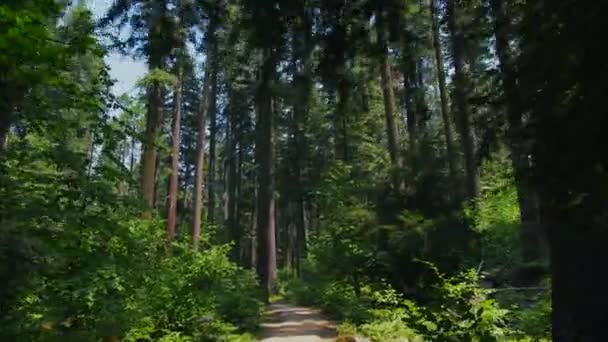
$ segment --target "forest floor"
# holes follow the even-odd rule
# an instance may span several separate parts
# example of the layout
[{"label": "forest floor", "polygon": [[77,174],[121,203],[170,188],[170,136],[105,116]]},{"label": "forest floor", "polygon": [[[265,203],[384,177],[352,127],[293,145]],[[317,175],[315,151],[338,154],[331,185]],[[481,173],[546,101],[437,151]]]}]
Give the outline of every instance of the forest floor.
[{"label": "forest floor", "polygon": [[296,306],[283,302],[279,302],[270,305],[267,312],[268,316],[266,322],[262,324],[262,328],[261,333],[257,336],[259,340],[265,342],[310,342],[333,341],[336,336],[336,332],[334,323],[324,317],[318,310],[305,307]]}]

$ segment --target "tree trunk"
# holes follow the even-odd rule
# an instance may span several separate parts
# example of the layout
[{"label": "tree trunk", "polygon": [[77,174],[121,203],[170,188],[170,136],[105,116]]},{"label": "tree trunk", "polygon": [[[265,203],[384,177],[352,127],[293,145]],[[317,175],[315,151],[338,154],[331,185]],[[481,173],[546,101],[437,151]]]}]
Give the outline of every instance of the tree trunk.
[{"label": "tree trunk", "polygon": [[[154,186],[153,206],[153,210],[159,208],[159,192],[161,180],[160,178],[161,176],[161,169],[160,165],[161,161],[161,154],[157,152],[156,165],[156,170]],[[169,160],[167,159],[164,161],[168,164],[169,164]]]},{"label": "tree trunk", "polygon": [[212,224],[215,222],[215,209],[216,205],[215,198],[215,188],[214,184],[216,175],[216,147],[217,125],[217,110],[216,106],[217,94],[217,68],[213,68],[212,73],[210,76],[211,90],[209,101],[210,132],[209,149],[208,187],[207,212],[208,222]]},{"label": "tree trunk", "polygon": [[[161,131],[163,119],[162,100],[162,86],[157,82],[154,83],[148,87],[147,112],[145,139],[143,143],[143,151],[141,164],[142,170],[142,185],[143,197],[149,211],[148,215],[150,215],[155,203],[155,186],[156,182],[158,153],[156,144]],[[158,61],[150,65],[150,67],[158,67],[161,61]]]},{"label": "tree trunk", "polygon": [[[406,113],[406,120],[410,153],[412,157],[411,161],[415,161],[418,148],[418,118],[414,99],[415,85],[412,79],[414,71],[411,66],[412,62],[411,49],[409,39],[409,34],[406,32],[402,32],[401,36],[402,62],[401,60],[403,83],[403,97]],[[413,162],[411,166],[415,166]]]},{"label": "tree trunk", "polygon": [[[294,29],[293,44],[292,49],[294,54],[292,64],[294,77],[293,86],[296,92],[296,97],[294,104],[292,130],[293,139],[292,143],[293,159],[292,175],[293,183],[292,200],[295,205],[294,213],[290,217],[295,225],[295,241],[293,266],[298,274],[299,272],[300,259],[306,257],[306,233],[304,217],[304,186],[303,173],[305,166],[305,130],[304,126],[308,115],[312,86],[312,54],[314,47],[312,42],[311,17],[307,9],[302,6],[300,16]],[[298,66],[298,60],[303,64],[303,70],[299,73]]]},{"label": "tree trunk", "polygon": [[449,170],[451,183],[452,186],[456,184],[457,175],[456,154],[453,135],[452,120],[449,111],[448,94],[446,84],[446,78],[444,66],[444,61],[440,38],[440,30],[438,22],[438,16],[436,4],[436,0],[430,0],[430,9],[432,29],[433,45],[435,57],[435,63],[437,75],[437,81],[439,89],[441,108],[441,112],[446,145],[446,151]]},{"label": "tree trunk", "polygon": [[531,2],[526,8],[524,25],[535,29],[523,31],[521,39],[522,48],[518,66],[518,89],[525,90],[522,100],[533,137],[533,183],[539,194],[541,221],[547,232],[551,249],[552,295],[552,340],[557,342],[574,341],[608,341],[608,325],[606,284],[602,274],[608,259],[608,190],[607,181],[608,159],[605,147],[608,143],[608,117],[605,104],[608,87],[605,81],[608,75],[606,50],[597,48],[598,40],[605,36],[606,22],[603,13],[608,12],[608,2],[589,0],[568,1],[543,0]]},{"label": "tree trunk", "polygon": [[545,248],[544,238],[541,229],[537,198],[537,194],[530,181],[531,171],[529,159],[530,151],[524,147],[528,145],[524,138],[522,117],[523,109],[518,89],[516,76],[513,65],[514,59],[509,44],[512,30],[507,5],[504,0],[491,0],[495,18],[494,32],[496,39],[496,50],[500,65],[502,82],[505,94],[508,122],[508,139],[511,151],[511,158],[516,180],[521,223],[522,255],[524,261],[528,262],[546,259],[547,255]]},{"label": "tree trunk", "polygon": [[181,107],[182,85],[182,68],[178,60],[177,73],[177,79],[174,87],[173,102],[172,142],[171,159],[171,172],[169,182],[169,187],[167,213],[167,230],[168,238],[170,241],[174,240],[177,214],[177,202],[179,182],[178,184],[179,166],[180,132],[181,124]]},{"label": "tree trunk", "polygon": [[350,100],[350,82],[346,79],[347,75],[341,75],[342,79],[338,81],[338,97],[337,110],[335,122],[335,129],[336,133],[335,140],[335,148],[336,158],[348,164],[349,158],[348,135],[348,126],[347,122],[348,110],[348,104]]},{"label": "tree trunk", "polygon": [[240,254],[241,233],[239,228],[236,224],[237,196],[237,177],[239,176],[237,168],[237,130],[238,118],[235,107],[229,110],[229,116],[227,124],[226,137],[226,180],[225,213],[225,226],[228,232],[229,240],[233,241],[234,245],[232,253],[232,259],[238,263]]},{"label": "tree trunk", "polygon": [[[241,210],[242,178],[242,169],[243,155],[241,139],[242,139],[242,133],[241,126],[238,126],[236,146],[237,152],[236,168],[234,197],[233,204],[232,214],[234,215],[234,221],[233,223],[235,232],[238,232],[239,238],[238,236],[239,241],[236,242],[240,250],[244,249],[243,245],[244,239],[244,235],[243,230],[241,227],[241,218],[242,214]],[[241,258],[241,262],[244,266],[246,258]],[[243,251],[239,251],[239,255],[241,255]],[[253,262],[252,265],[256,265]]]},{"label": "tree trunk", "polygon": [[[129,172],[130,170],[131,177],[133,177],[133,175],[135,168],[135,154],[136,138],[133,136],[131,136],[130,153]],[[134,132],[136,131],[134,130],[133,130]]]},{"label": "tree trunk", "polygon": [[[0,156],[2,155],[6,147],[7,139],[11,124],[11,115],[10,110],[10,105],[0,107],[3,112],[0,116]],[[0,87],[1,90],[4,87]]]},{"label": "tree trunk", "polygon": [[[153,82],[147,89],[147,109],[145,137],[143,143],[143,150],[141,163],[142,187],[143,198],[148,210],[146,216],[150,217],[155,206],[156,182],[158,163],[158,153],[157,146],[158,140],[162,127],[164,118],[163,107],[163,90],[160,82]],[[163,37],[158,34],[162,31],[162,27],[166,13],[165,1],[158,1],[153,4],[152,13],[152,19],[149,24],[148,33],[150,40],[150,45],[149,49],[150,53],[148,63],[149,70],[161,69],[162,70],[165,66],[166,49],[162,46],[164,44]]]},{"label": "tree trunk", "polygon": [[384,21],[384,12],[377,15],[378,39],[378,43],[380,62],[381,83],[383,94],[388,145],[389,154],[393,170],[393,186],[397,192],[401,187],[400,184],[399,169],[402,165],[399,150],[399,139],[397,126],[394,118],[395,108],[395,98],[392,83],[392,72],[389,57],[387,32]]},{"label": "tree trunk", "polygon": [[258,194],[257,199],[257,235],[258,239],[257,268],[263,292],[263,297],[266,302],[270,295],[274,293],[276,280],[276,254],[274,196],[274,184],[273,169],[274,151],[272,142],[273,138],[273,115],[271,85],[275,71],[275,63],[273,53],[267,47],[264,52],[264,59],[261,68],[260,83],[256,98],[256,109],[257,113],[255,154],[257,167]]},{"label": "tree trunk", "polygon": [[478,164],[476,158],[476,150],[474,133],[471,124],[470,111],[467,94],[470,92],[470,83],[468,66],[465,61],[466,38],[464,32],[463,15],[459,12],[464,11],[456,0],[448,0],[448,9],[447,13],[448,23],[451,39],[452,54],[454,66],[454,99],[456,107],[456,113],[464,157],[465,167],[465,199],[470,200],[476,198],[480,192],[479,173]]},{"label": "tree trunk", "polygon": [[608,323],[608,318],[604,309],[608,303],[604,282],[598,280],[596,265],[600,267],[604,265],[607,260],[606,255],[606,248],[608,244],[607,227],[605,223],[597,224],[602,218],[592,216],[583,221],[572,218],[573,210],[565,207],[557,208],[544,208],[543,222],[549,227],[549,240],[552,248],[551,257],[552,285],[552,327],[553,341],[561,342],[576,341],[607,341],[608,333],[605,328]]},{"label": "tree trunk", "polygon": [[204,152],[206,129],[206,122],[211,101],[209,101],[211,89],[211,77],[214,73],[217,61],[216,58],[217,45],[215,34],[216,22],[216,18],[212,16],[208,31],[208,41],[207,64],[205,72],[205,77],[202,88],[201,108],[199,109],[198,126],[198,135],[196,151],[195,181],[194,196],[194,206],[193,217],[192,238],[193,248],[198,249],[201,231],[201,223],[203,204],[203,196],[204,178],[203,174],[204,160]]},{"label": "tree trunk", "polygon": [[251,269],[257,270],[258,260],[258,224],[257,226],[258,209],[257,205],[258,193],[257,186],[254,193],[255,202],[252,213],[251,220],[249,247],[249,258]]}]

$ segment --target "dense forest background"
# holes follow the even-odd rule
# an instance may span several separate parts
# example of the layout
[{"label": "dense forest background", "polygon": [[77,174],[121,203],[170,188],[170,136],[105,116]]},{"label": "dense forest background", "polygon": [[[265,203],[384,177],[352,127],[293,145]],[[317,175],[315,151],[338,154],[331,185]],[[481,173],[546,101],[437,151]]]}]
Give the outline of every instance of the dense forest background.
[{"label": "dense forest background", "polygon": [[[104,17],[95,22],[84,1],[46,0],[4,0],[0,8],[0,341],[249,341],[266,303],[279,297],[319,307],[340,321],[343,334],[362,334],[376,341],[415,339],[446,341],[605,341],[608,300],[601,277],[608,244],[608,157],[605,146],[608,58],[601,48],[608,2],[584,0],[115,0]],[[105,55],[116,50],[146,62],[149,72],[132,92],[113,95]]]}]

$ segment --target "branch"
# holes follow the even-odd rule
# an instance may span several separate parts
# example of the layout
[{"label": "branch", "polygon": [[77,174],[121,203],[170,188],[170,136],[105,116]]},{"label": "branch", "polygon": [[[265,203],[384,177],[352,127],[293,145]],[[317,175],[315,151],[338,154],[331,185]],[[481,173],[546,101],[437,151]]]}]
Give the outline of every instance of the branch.
[{"label": "branch", "polygon": [[505,288],[499,288],[491,290],[489,291],[493,293],[499,292],[510,291],[547,291],[551,289],[547,287],[507,287]]}]

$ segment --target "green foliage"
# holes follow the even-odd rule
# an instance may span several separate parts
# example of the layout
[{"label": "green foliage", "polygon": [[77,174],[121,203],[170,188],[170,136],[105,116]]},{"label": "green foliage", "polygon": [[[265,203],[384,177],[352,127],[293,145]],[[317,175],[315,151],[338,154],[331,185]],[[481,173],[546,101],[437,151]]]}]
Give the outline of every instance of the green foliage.
[{"label": "green foliage", "polygon": [[[0,33],[4,33],[5,23],[21,23],[15,36],[0,35],[0,48],[19,43],[13,39],[31,40],[39,37],[41,61],[36,52],[14,51],[0,58],[0,66],[18,53],[36,72],[36,83],[21,74],[19,82],[28,81],[27,101],[11,96],[10,108],[18,108],[18,116],[12,122],[6,149],[0,150],[0,280],[0,341],[95,341],[108,336],[119,336],[128,341],[246,341],[251,338],[240,334],[240,330],[256,328],[261,308],[254,274],[239,267],[227,257],[229,246],[211,246],[201,252],[194,252],[185,241],[169,245],[165,238],[164,221],[141,219],[143,211],[137,190],[123,191],[126,185],[135,185],[135,170],[128,170],[123,162],[124,145],[137,144],[140,123],[137,115],[110,120],[108,114],[110,98],[102,50],[92,38],[92,23],[86,10],[76,9],[57,27],[42,15],[51,2],[41,1],[38,7],[26,0],[24,7],[0,6]],[[61,53],[51,58],[45,54]],[[71,43],[64,47],[61,40]],[[29,33],[40,33],[29,38]]]},{"label": "green foliage", "polygon": [[157,69],[150,70],[142,79],[138,81],[138,85],[145,88],[146,87],[155,84],[159,84],[163,85],[168,86],[174,85],[177,81],[176,76],[170,73],[160,69],[156,68]]},{"label": "green foliage", "polygon": [[506,156],[497,152],[491,159],[484,161],[481,168],[481,182],[482,188],[480,198],[476,200],[474,208],[468,208],[465,213],[474,224],[473,228],[479,234],[481,246],[481,255],[485,268],[492,271],[499,270],[503,272],[507,272],[521,263],[521,252],[520,217],[516,186],[512,167]]},{"label": "green foliage", "polygon": [[498,225],[514,226],[518,224],[520,218],[513,170],[509,161],[504,157],[497,156],[483,162],[481,169],[481,177],[482,192],[478,202],[477,211],[474,218],[475,224],[475,229],[480,232],[483,232],[493,228]]},{"label": "green foliage", "polygon": [[337,319],[348,323],[340,326],[341,335],[364,335],[374,341],[396,341],[406,338],[412,340],[419,338],[442,341],[456,340],[469,341],[502,341],[530,337],[543,337],[547,335],[534,331],[533,327],[545,326],[540,320],[547,317],[547,311],[541,311],[537,308],[525,315],[530,318],[537,317],[537,321],[529,322],[530,326],[526,327],[521,317],[513,317],[509,311],[501,307],[496,300],[491,297],[492,291],[479,287],[479,280],[475,270],[470,270],[451,277],[441,274],[431,263],[424,263],[436,277],[431,290],[433,300],[423,306],[408,299],[385,283],[376,283],[364,282],[358,296],[352,285],[346,282],[333,280],[313,274],[319,270],[309,265],[303,276],[310,283],[294,278],[288,279],[284,285],[287,298],[296,301],[303,300],[305,304],[318,306]]},{"label": "green foliage", "polygon": [[[499,307],[495,300],[489,298],[489,291],[480,287],[478,278],[475,270],[470,270],[453,277],[447,278],[434,269],[439,281],[435,286],[436,296],[436,301],[430,304],[431,310],[430,320],[434,323],[435,327],[426,330],[426,334],[435,339],[444,340],[497,341],[504,340],[510,332],[506,326],[506,319],[508,311]],[[433,269],[433,265],[428,265]]]},{"label": "green foliage", "polygon": [[496,293],[496,299],[505,306],[510,308],[512,313],[509,317],[509,325],[519,332],[518,335],[522,338],[528,337],[537,340],[550,340],[551,336],[551,299],[550,292],[543,290],[530,290],[524,291],[505,291]]}]

